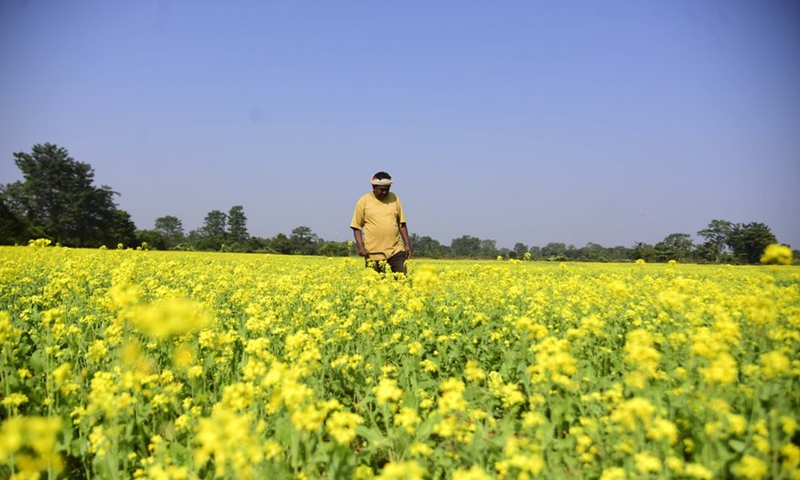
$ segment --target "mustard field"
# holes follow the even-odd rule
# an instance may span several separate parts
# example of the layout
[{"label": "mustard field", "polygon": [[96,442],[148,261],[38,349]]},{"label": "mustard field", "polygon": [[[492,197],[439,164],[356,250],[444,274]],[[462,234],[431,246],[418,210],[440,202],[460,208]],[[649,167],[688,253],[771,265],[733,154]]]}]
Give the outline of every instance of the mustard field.
[{"label": "mustard field", "polygon": [[0,478],[305,479],[490,479],[566,478],[617,479],[800,479],[800,267],[484,262],[411,260],[408,277],[385,277],[364,268],[362,259],[22,247],[1,247],[0,252]]}]

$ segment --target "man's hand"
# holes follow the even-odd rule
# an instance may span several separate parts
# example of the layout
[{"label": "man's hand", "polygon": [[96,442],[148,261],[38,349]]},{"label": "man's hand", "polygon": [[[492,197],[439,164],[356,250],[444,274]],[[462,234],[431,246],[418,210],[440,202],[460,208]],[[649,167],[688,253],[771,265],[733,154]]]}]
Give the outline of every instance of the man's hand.
[{"label": "man's hand", "polygon": [[362,257],[368,258],[369,254],[366,249],[364,244],[362,231],[358,229],[351,227],[353,231],[358,255]]},{"label": "man's hand", "polygon": [[404,245],[406,255],[406,259],[412,258],[412,251],[407,227],[406,223],[401,223],[399,226],[400,235]]}]

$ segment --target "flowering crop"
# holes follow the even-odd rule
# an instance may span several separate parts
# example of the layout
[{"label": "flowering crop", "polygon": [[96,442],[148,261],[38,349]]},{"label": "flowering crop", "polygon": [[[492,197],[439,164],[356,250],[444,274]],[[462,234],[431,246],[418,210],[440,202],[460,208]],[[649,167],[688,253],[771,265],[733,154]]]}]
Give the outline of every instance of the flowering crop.
[{"label": "flowering crop", "polygon": [[411,261],[408,277],[389,278],[364,267],[361,259],[78,249],[0,247],[0,478],[143,478],[176,479],[225,478],[604,478],[800,478],[800,269],[792,266],[743,267],[682,265]]}]

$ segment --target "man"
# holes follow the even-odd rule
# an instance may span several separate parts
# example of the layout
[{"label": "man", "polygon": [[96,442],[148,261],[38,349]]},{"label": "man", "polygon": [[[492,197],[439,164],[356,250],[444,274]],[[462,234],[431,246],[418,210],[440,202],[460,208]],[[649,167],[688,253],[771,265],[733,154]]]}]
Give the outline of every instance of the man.
[{"label": "man", "polygon": [[381,266],[378,262],[384,260],[391,268],[392,272],[406,274],[405,260],[412,258],[412,251],[402,205],[398,197],[390,191],[392,180],[389,174],[381,171],[372,176],[370,180],[372,192],[366,194],[358,200],[350,226],[353,230],[358,253],[366,259],[369,267],[371,263],[377,271],[381,271]]}]

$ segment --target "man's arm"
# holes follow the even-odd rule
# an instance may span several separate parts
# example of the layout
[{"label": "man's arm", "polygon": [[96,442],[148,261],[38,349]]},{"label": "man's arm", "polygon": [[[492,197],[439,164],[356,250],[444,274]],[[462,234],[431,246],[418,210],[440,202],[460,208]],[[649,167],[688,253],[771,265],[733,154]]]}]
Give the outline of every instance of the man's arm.
[{"label": "man's arm", "polygon": [[406,258],[408,259],[412,258],[412,251],[406,223],[400,223],[400,234],[402,239],[405,246]]},{"label": "man's arm", "polygon": [[354,227],[351,227],[353,231],[357,249],[358,255],[364,257],[368,257],[368,253],[364,245],[363,238],[362,230],[358,229]]}]

